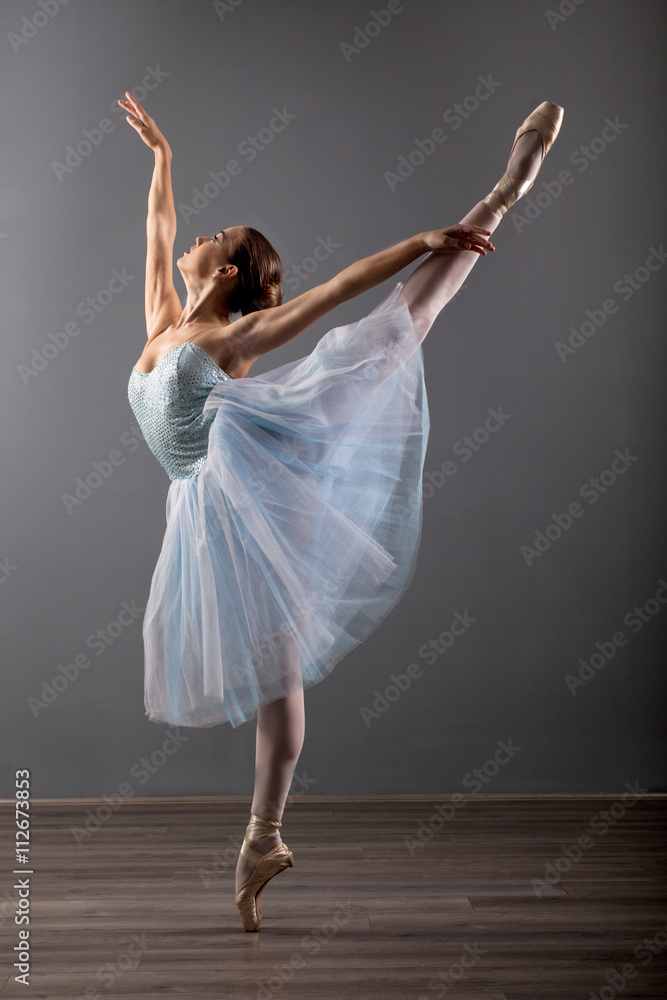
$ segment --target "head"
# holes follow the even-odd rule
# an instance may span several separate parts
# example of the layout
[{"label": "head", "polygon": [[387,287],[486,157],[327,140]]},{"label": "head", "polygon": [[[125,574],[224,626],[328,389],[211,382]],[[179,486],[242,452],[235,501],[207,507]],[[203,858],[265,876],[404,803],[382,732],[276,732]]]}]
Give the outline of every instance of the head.
[{"label": "head", "polygon": [[245,226],[235,226],[219,232],[213,237],[197,237],[196,244],[176,262],[189,292],[197,298],[210,297],[220,312],[227,314],[240,312],[244,315],[282,303],[283,298],[281,261],[272,244],[256,229]]}]

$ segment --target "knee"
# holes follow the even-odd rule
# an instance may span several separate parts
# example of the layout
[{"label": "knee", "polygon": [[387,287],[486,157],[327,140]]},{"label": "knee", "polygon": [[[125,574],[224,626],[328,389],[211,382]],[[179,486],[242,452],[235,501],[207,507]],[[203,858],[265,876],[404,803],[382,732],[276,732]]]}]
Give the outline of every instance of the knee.
[{"label": "knee", "polygon": [[425,336],[439,310],[436,297],[430,294],[423,281],[411,283],[409,278],[399,295],[404,301],[407,306],[416,329]]},{"label": "knee", "polygon": [[437,313],[430,307],[415,301],[408,296],[405,296],[406,303],[420,344],[425,338],[432,326]]}]

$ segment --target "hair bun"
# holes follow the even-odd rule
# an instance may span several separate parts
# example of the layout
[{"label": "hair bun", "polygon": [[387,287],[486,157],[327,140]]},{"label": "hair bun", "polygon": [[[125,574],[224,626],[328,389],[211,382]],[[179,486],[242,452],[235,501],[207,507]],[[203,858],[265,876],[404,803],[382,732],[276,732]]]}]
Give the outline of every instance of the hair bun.
[{"label": "hair bun", "polygon": [[239,312],[243,315],[282,304],[283,298],[282,280],[283,276],[282,262],[275,250],[263,234],[251,227],[243,227],[241,236],[235,243],[229,257],[229,262],[236,265],[238,269],[237,283],[230,295],[227,303],[230,313]]},{"label": "hair bun", "polygon": [[283,295],[282,284],[279,282],[271,282],[264,286],[260,295],[259,300],[262,308],[270,308],[282,304]]}]

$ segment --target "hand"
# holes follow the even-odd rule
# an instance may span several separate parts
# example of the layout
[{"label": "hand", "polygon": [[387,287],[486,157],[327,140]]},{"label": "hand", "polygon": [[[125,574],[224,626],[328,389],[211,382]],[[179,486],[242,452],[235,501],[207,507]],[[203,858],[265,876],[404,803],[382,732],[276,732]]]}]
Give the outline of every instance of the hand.
[{"label": "hand", "polygon": [[477,234],[491,235],[489,231],[477,226],[466,224],[459,224],[454,226],[428,232],[424,234],[426,248],[430,251],[447,254],[453,254],[465,250],[471,250],[485,256],[488,249],[492,252],[496,248],[483,236]]},{"label": "hand", "polygon": [[147,145],[154,150],[162,149],[166,151],[171,151],[168,142],[157,126],[155,122],[146,112],[141,105],[129,92],[125,92],[128,100],[124,101],[119,99],[118,103],[132,114],[125,117],[129,124],[133,126]]}]

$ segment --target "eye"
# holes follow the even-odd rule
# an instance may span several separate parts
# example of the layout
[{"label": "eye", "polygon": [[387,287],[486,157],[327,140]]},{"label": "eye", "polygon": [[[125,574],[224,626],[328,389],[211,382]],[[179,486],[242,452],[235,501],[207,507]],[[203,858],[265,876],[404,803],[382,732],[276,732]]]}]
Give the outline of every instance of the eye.
[{"label": "eye", "polygon": [[213,235],[212,239],[213,241],[213,242],[217,243],[217,235]]}]

